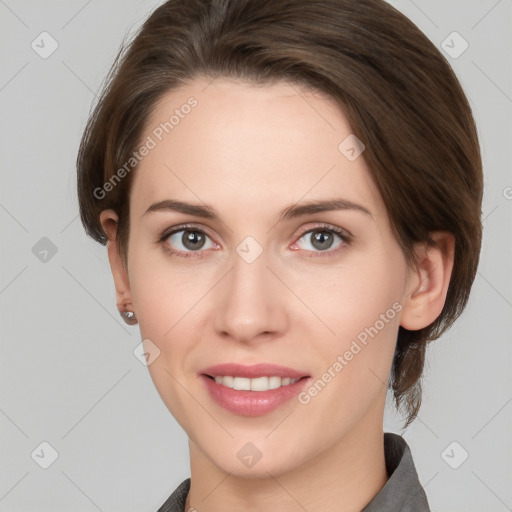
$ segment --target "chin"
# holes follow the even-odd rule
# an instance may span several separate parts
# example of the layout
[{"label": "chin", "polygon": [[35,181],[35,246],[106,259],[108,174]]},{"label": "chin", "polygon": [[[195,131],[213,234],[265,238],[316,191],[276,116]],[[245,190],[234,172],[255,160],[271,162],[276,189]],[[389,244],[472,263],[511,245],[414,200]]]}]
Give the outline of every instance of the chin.
[{"label": "chin", "polygon": [[218,468],[234,477],[243,478],[269,478],[269,474],[275,476],[292,471],[303,462],[297,458],[297,450],[290,446],[290,451],[286,450],[287,446],[283,446],[284,450],[279,449],[279,446],[272,446],[271,443],[243,442],[233,440],[229,442],[229,446],[221,447],[219,451],[209,453],[211,460]]},{"label": "chin", "polygon": [[288,460],[286,462],[277,460],[268,460],[263,463],[263,457],[251,467],[244,467],[243,463],[237,461],[233,465],[233,461],[218,461],[221,462],[226,462],[226,464],[217,464],[218,467],[225,472],[230,474],[231,477],[247,479],[267,479],[271,476],[276,477],[295,468],[292,461]]}]

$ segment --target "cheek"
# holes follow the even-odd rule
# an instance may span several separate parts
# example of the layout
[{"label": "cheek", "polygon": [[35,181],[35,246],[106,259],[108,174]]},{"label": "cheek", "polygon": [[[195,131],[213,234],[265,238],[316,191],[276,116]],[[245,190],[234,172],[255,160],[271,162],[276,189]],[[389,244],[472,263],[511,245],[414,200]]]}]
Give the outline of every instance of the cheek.
[{"label": "cheek", "polygon": [[160,249],[141,245],[137,247],[134,243],[129,259],[130,285],[133,303],[137,314],[142,339],[149,339],[159,348],[159,356],[148,368],[156,387],[167,405],[178,410],[181,406],[177,403],[182,401],[176,392],[180,387],[179,382],[183,382],[183,376],[190,377],[194,372],[194,355],[203,336],[197,336],[205,321],[205,305],[216,276],[213,268],[208,271],[202,267],[175,261]]},{"label": "cheek", "polygon": [[322,321],[314,323],[322,334],[316,349],[321,359],[321,365],[316,368],[318,374],[322,374],[330,369],[336,373],[338,385],[348,392],[345,396],[356,398],[368,392],[369,395],[387,383],[395,348],[402,307],[403,293],[405,278],[405,261],[400,250],[391,247],[388,251],[368,252],[348,261],[336,271],[326,276],[319,273],[315,281],[302,279],[302,296]]},{"label": "cheek", "polygon": [[168,260],[153,249],[133,247],[129,257],[130,285],[133,303],[137,314],[142,339],[149,339],[157,346],[158,356],[148,367],[151,378],[159,395],[168,408],[186,431],[190,432],[190,418],[187,412],[190,408],[190,397],[183,388],[192,371],[188,364],[190,352],[196,344],[193,338],[194,327],[199,320],[196,316],[199,309],[193,307],[208,290],[203,280],[198,277],[194,280],[191,275],[176,271]]},{"label": "cheek", "polygon": [[191,282],[191,274],[179,271],[179,265],[173,264],[173,260],[163,252],[162,247],[144,242],[137,243],[137,237],[135,232],[130,246],[129,261],[130,286],[133,303],[137,314],[142,335],[148,337],[154,336],[158,339],[163,340],[168,332],[197,300],[202,280],[197,278],[192,287]]},{"label": "cheek", "polygon": [[314,315],[309,315],[313,323],[320,328],[324,339],[335,338],[339,341],[352,339],[365,329],[378,323],[377,327],[382,330],[381,315],[384,315],[385,326],[397,323],[397,310],[401,309],[399,304],[403,296],[403,284],[405,280],[405,262],[400,251],[393,248],[386,252],[382,251],[354,252],[335,267],[329,268],[308,268],[306,272],[294,268],[289,272],[287,279],[295,293],[309,307]]}]

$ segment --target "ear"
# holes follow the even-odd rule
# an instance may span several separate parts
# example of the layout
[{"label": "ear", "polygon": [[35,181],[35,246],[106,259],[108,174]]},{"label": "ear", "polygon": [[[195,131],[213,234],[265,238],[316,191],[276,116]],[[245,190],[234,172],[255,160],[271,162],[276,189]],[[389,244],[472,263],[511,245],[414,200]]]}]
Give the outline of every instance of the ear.
[{"label": "ear", "polygon": [[124,311],[134,311],[131,294],[128,274],[120,254],[118,236],[117,238],[118,217],[117,213],[112,209],[102,210],[100,217],[100,221],[103,229],[108,238],[107,245],[108,255],[116,291],[116,301],[118,310],[122,313]]},{"label": "ear", "polygon": [[436,244],[430,247],[425,243],[417,243],[414,249],[418,266],[417,270],[411,272],[408,281],[408,287],[400,322],[401,326],[408,330],[419,330],[429,325],[437,319],[443,309],[453,268],[454,258],[455,239],[452,233],[441,231],[429,234]]}]

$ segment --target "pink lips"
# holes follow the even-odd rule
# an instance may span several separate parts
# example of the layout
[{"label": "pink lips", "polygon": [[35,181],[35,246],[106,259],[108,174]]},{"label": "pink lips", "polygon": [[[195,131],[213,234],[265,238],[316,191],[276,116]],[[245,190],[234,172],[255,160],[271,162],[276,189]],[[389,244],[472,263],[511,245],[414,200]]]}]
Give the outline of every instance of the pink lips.
[{"label": "pink lips", "polygon": [[[289,368],[272,364],[259,364],[250,366],[228,363],[205,368],[201,373],[201,377],[211,397],[218,405],[235,414],[246,416],[260,416],[271,412],[284,404],[300,393],[309,379],[309,376],[302,372]],[[277,376],[284,378],[300,379],[295,383],[266,391],[256,391],[236,390],[215,382],[214,376],[229,376],[251,378],[266,376]]]},{"label": "pink lips", "polygon": [[264,376],[278,376],[282,378],[296,378],[298,379],[307,375],[307,373],[302,372],[286,367],[273,364],[258,364],[249,366],[231,363],[225,363],[206,368],[200,373],[211,376],[233,376],[249,378],[254,378]]}]

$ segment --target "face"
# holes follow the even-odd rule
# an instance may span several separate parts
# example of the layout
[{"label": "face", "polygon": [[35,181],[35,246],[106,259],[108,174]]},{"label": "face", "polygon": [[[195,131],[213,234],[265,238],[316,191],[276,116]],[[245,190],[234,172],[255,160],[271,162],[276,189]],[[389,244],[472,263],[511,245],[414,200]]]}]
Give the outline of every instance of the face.
[{"label": "face", "polygon": [[[127,274],[130,295],[148,351],[157,356],[149,366],[150,375],[164,403],[189,436],[194,456],[222,470],[240,476],[276,475],[294,469],[373,431],[382,431],[382,411],[404,302],[411,291],[410,277],[403,254],[391,232],[386,210],[362,155],[354,160],[358,148],[345,139],[353,133],[344,115],[328,97],[283,83],[262,87],[220,78],[210,83],[201,79],[167,94],[151,114],[143,140],[155,142],[134,173],[131,198]],[[197,210],[172,209],[178,202],[196,205],[215,215],[206,216]],[[306,204],[337,201],[331,208],[299,209]],[[259,364],[278,365],[283,368],[259,367],[252,374],[246,369]],[[275,379],[280,375],[295,375],[296,383]],[[244,457],[255,454],[261,459],[251,466]],[[211,369],[220,364],[236,364],[242,368]],[[178,110],[170,128],[164,124]],[[270,383],[276,389],[255,391]],[[218,384],[211,377],[229,376]]]}]

